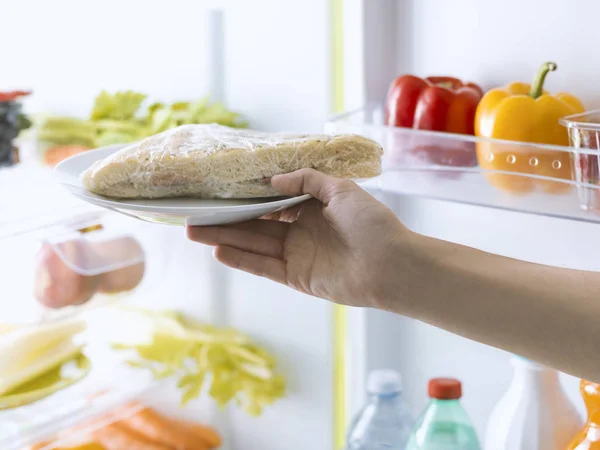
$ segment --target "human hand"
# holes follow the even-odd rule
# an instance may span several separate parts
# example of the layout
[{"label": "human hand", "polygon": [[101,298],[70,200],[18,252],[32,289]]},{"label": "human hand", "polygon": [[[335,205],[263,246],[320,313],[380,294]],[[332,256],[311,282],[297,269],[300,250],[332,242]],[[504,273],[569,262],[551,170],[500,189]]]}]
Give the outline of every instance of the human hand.
[{"label": "human hand", "polygon": [[544,266],[492,254],[468,247],[415,234],[405,228],[390,210],[352,182],[332,178],[312,170],[301,171],[272,178],[272,185],[284,195],[311,194],[314,198],[294,208],[271,217],[234,225],[188,229],[189,239],[214,246],[217,259],[226,265],[285,284],[304,293],[352,306],[373,307],[398,313],[476,341],[520,355],[581,378],[600,380],[600,370],[592,355],[600,339],[598,328],[600,279],[597,273]]},{"label": "human hand", "polygon": [[214,256],[224,264],[289,286],[301,292],[351,306],[384,307],[390,296],[385,287],[387,280],[397,280],[398,272],[402,270],[398,263],[398,247],[409,249],[412,233],[402,225],[393,212],[353,182],[334,178],[310,169],[304,169],[293,173],[272,177],[272,185],[284,195],[310,194],[313,198],[293,208],[264,218],[233,225],[188,228],[188,236],[191,240],[216,247]]}]

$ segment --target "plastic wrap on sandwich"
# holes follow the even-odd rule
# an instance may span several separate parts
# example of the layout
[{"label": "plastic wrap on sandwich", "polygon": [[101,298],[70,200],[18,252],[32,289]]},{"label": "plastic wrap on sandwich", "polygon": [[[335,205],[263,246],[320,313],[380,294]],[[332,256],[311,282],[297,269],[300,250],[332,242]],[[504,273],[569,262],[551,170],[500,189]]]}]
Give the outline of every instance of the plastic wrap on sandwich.
[{"label": "plastic wrap on sandwich", "polygon": [[371,178],[380,175],[383,150],[376,141],[357,135],[340,135],[273,133],[232,128],[215,124],[182,125],[155,135],[117,151],[103,160],[97,161],[81,175],[82,185],[90,192],[112,198],[145,199],[177,197],[216,198],[248,198],[275,197],[280,195],[268,182],[272,176],[291,172],[304,168],[311,168],[339,178],[358,179]]}]

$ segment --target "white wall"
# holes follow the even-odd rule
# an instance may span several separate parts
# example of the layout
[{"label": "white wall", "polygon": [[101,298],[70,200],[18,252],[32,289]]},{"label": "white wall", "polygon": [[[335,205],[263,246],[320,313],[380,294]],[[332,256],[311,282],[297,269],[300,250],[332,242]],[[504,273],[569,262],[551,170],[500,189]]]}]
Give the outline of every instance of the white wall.
[{"label": "white wall", "polygon": [[600,3],[594,0],[546,0],[542,3],[519,0],[505,0],[501,2],[473,0],[397,0],[398,27],[397,53],[399,65],[395,68],[398,73],[409,71],[426,74],[444,74],[449,73],[477,81],[487,88],[515,80],[530,82],[540,64],[546,61],[555,61],[559,69],[548,77],[547,87],[551,92],[568,91],[588,99],[587,107],[599,107],[600,94],[596,88],[597,75],[600,70],[600,61],[594,58],[597,22],[595,18],[600,10]]},{"label": "white wall", "polygon": [[0,0],[0,15],[6,22],[0,30],[0,38],[7,43],[3,69],[0,75],[0,87],[31,88],[36,94],[26,103],[30,110],[86,115],[94,98],[100,90],[135,89],[159,99],[200,98],[208,89],[206,82],[206,50],[204,31],[204,8],[201,1],[172,0],[167,8],[165,2],[136,0],[124,2],[113,0],[98,2],[83,2],[75,0],[60,0],[49,2],[41,0]]},{"label": "white wall", "polygon": [[218,7],[224,9],[224,74],[225,98],[230,108],[246,113],[254,126],[266,129],[318,130],[330,113],[330,59],[328,2],[309,0],[301,2],[283,2],[276,0],[234,0],[210,1],[175,0],[168,2],[143,0],[88,2],[73,0],[18,0],[0,0],[0,15],[3,19],[0,36],[4,46],[0,88],[31,88],[36,93],[27,103],[27,110],[86,115],[98,90],[135,89],[146,93],[153,98],[167,101],[202,97],[209,92],[210,68],[207,58],[209,54],[205,22],[206,9]]}]

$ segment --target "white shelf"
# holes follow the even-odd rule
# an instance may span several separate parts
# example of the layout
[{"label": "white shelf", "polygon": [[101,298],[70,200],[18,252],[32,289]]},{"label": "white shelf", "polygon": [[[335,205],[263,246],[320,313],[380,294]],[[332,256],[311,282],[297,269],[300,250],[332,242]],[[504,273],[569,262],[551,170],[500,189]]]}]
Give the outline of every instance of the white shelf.
[{"label": "white shelf", "polygon": [[16,235],[20,235],[61,225],[68,224],[76,225],[100,217],[105,211],[79,200],[70,194],[55,181],[51,169],[45,168],[32,163],[23,163],[10,167],[0,168],[0,239]]}]

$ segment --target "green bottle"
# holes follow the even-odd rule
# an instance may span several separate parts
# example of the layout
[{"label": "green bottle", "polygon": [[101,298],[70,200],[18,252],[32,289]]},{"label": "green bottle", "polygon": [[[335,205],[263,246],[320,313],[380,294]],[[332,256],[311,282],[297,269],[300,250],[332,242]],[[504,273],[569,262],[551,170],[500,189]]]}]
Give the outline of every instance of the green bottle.
[{"label": "green bottle", "polygon": [[430,380],[428,388],[430,403],[415,425],[405,450],[481,450],[480,444],[473,426],[465,411],[460,403],[460,399],[462,395],[462,386],[459,380],[440,378]]}]

